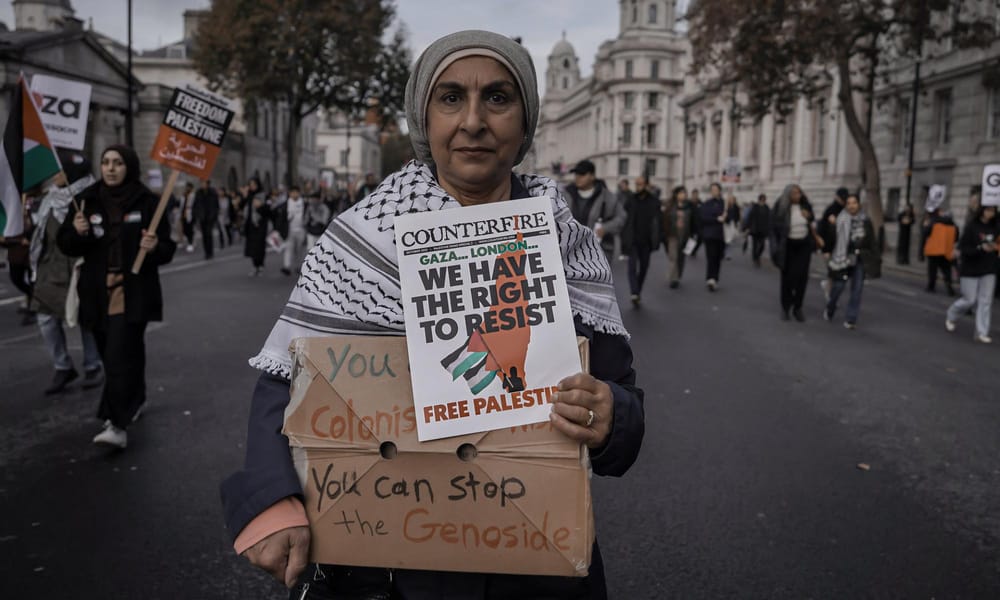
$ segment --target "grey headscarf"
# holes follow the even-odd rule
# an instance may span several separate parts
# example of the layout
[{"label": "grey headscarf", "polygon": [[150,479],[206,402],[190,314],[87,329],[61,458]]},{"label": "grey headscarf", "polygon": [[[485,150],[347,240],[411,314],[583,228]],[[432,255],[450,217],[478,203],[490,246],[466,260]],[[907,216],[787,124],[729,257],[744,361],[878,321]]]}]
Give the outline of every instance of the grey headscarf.
[{"label": "grey headscarf", "polygon": [[496,33],[479,30],[466,30],[447,35],[432,43],[420,56],[414,66],[405,89],[405,109],[412,145],[417,159],[430,166],[433,162],[427,134],[426,109],[431,89],[442,70],[441,66],[450,62],[457,53],[460,57],[482,55],[498,59],[513,74],[521,93],[525,117],[525,135],[515,161],[515,165],[522,161],[532,143],[539,114],[539,101],[535,68],[527,50],[513,39]]}]

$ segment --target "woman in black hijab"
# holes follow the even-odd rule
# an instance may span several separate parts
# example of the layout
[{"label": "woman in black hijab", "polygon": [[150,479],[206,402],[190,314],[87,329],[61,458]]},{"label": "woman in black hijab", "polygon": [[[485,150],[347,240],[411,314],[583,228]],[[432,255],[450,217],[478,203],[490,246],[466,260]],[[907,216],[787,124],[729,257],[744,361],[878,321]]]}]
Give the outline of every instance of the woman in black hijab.
[{"label": "woman in black hijab", "polygon": [[[58,233],[57,244],[66,255],[84,258],[78,286],[80,324],[93,330],[106,371],[106,379],[97,418],[105,420],[105,429],[94,438],[93,442],[123,449],[127,446],[126,427],[138,417],[145,400],[145,356],[144,333],[148,322],[162,320],[162,295],[157,268],[172,259],[177,244],[171,240],[168,220],[161,220],[155,233],[147,231],[159,200],[140,180],[141,169],[137,154],[129,147],[113,144],[101,154],[101,180],[78,194],[75,214],[64,221]],[[130,269],[141,247],[147,254],[139,273],[134,275]]]},{"label": "woman in black hijab", "polygon": [[266,252],[268,220],[270,216],[270,210],[265,202],[261,187],[260,180],[256,177],[252,177],[247,186],[241,193],[244,219],[243,231],[245,239],[245,245],[244,256],[252,259],[253,269],[250,273],[251,276],[259,276],[264,264]]}]

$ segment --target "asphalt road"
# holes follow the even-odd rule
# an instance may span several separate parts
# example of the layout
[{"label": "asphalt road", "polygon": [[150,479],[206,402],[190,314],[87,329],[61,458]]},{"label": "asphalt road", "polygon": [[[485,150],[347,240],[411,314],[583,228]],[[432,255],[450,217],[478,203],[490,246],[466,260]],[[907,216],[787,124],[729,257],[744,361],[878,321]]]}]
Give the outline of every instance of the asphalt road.
[{"label": "asphalt road", "polygon": [[[700,285],[704,259],[692,261],[681,290],[667,290],[663,255],[655,256],[641,309],[622,306],[632,339],[640,385],[646,389],[647,434],[639,461],[624,478],[594,480],[597,526],[613,598],[1000,598],[1000,394],[996,391],[1000,348],[973,345],[970,319],[949,336],[942,326],[947,298],[923,294],[917,281],[894,275],[869,285],[856,332],[820,320],[821,294],[815,281],[809,286],[806,324],[778,320],[777,273],[770,267],[755,271],[741,255],[724,264],[720,291],[712,295]],[[270,255],[267,276],[248,279],[246,260],[230,249],[208,264],[185,254],[163,272],[168,319],[147,333],[150,410],[130,431],[129,450],[110,454],[89,444],[100,425],[93,416],[99,393],[75,389],[54,398],[41,395],[52,369],[33,327],[19,327],[13,304],[0,295],[0,598],[283,598],[282,588],[234,555],[222,525],[217,483],[241,464],[248,399],[256,375],[244,361],[260,347],[291,287]],[[618,281],[624,283],[624,263],[614,262]],[[73,331],[69,336],[79,361],[79,343]]]}]

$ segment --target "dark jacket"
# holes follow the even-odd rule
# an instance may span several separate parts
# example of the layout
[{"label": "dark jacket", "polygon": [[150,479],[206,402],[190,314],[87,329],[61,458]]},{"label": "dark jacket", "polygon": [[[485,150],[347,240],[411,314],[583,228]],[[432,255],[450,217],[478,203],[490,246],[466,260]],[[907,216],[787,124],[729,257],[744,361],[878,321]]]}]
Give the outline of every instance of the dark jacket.
[{"label": "dark jacket", "polygon": [[769,232],[770,218],[770,207],[765,204],[758,203],[752,204],[748,220],[747,228],[751,236],[758,237],[767,236]]},{"label": "dark jacket", "polygon": [[659,200],[646,190],[629,196],[626,206],[626,222],[621,234],[622,250],[627,253],[634,245],[654,250],[658,248],[662,237],[661,209]]},{"label": "dark jacket", "polygon": [[[122,269],[124,274],[125,316],[129,323],[142,323],[162,320],[162,294],[157,267],[171,262],[177,245],[171,238],[169,221],[161,218],[156,233],[159,240],[156,249],[147,255],[138,275],[132,274],[131,267],[138,252],[143,228],[149,227],[159,199],[147,189],[125,201],[119,238],[121,251]],[[72,209],[57,233],[58,248],[69,257],[85,257],[77,289],[79,294],[79,323],[85,327],[96,330],[104,330],[107,319],[108,296],[106,279],[109,250],[108,236],[96,237],[93,223],[86,235],[79,235],[73,225]],[[98,195],[99,182],[82,191],[76,198],[83,204],[84,212],[88,219],[93,215],[100,215],[103,223],[108,223],[108,215]],[[138,221],[129,223],[130,216],[137,213]]]},{"label": "dark jacket", "polygon": [[824,242],[824,247],[826,251],[830,251],[833,247],[836,237],[836,225],[829,222],[831,216],[835,218],[844,210],[845,204],[841,204],[837,200],[833,200],[825,209],[820,220],[816,224],[816,229],[817,233]]},{"label": "dark jacket", "polygon": [[670,239],[677,238],[682,245],[686,243],[688,238],[695,234],[697,230],[696,213],[694,206],[690,201],[685,201],[682,205],[675,202],[669,202],[662,217],[662,226],[665,239]]},{"label": "dark jacket", "polygon": [[[289,381],[263,373],[258,381],[252,397],[244,469],[222,482],[221,493],[227,526],[234,538],[254,518],[277,501],[290,496],[302,497],[302,490],[291,457],[287,438],[281,433],[285,409],[289,401]],[[599,550],[595,542],[590,574],[587,578],[534,577],[493,574],[470,574],[427,571],[394,571],[393,583],[402,597],[415,600],[447,598],[457,600],[479,600],[491,598],[606,598],[604,575]],[[591,370],[593,376],[609,384],[614,398],[614,417],[610,437],[605,448],[591,452],[593,473],[605,476],[623,476],[637,459],[644,433],[643,391],[636,386],[630,345],[624,337],[597,332],[576,319],[577,334],[590,338]],[[351,568],[351,572],[364,571],[376,578],[387,570]]]},{"label": "dark jacket", "polygon": [[[865,279],[876,279],[881,277],[882,265],[881,253],[877,237],[872,222],[868,217],[864,215],[864,238],[859,241],[852,240],[848,246],[848,254],[855,254],[863,266]],[[825,249],[832,253],[837,241],[837,226],[831,226],[832,234],[830,245]],[[846,277],[846,273],[829,270],[829,278],[834,279],[841,277]]]},{"label": "dark jacket", "polygon": [[814,214],[810,203],[803,193],[800,204],[796,206],[782,200],[786,196],[783,194],[781,199],[776,202],[774,208],[771,212],[769,244],[772,261],[780,269],[784,269],[789,234],[791,227],[791,210],[795,209],[804,210],[807,214],[806,218],[809,231],[806,236],[811,251],[815,249],[816,244],[813,232]]},{"label": "dark jacket", "polygon": [[215,190],[211,188],[205,189],[200,187],[196,192],[192,210],[194,220],[204,225],[213,225],[217,222],[219,214],[219,201],[218,196]]},{"label": "dark jacket", "polygon": [[724,230],[723,223],[717,219],[726,212],[725,203],[722,198],[711,198],[699,204],[698,209],[699,237],[703,240],[724,240]]},{"label": "dark jacket", "polygon": [[618,200],[615,194],[600,181],[595,181],[593,195],[588,199],[581,196],[575,184],[571,184],[565,187],[566,199],[572,214],[577,221],[591,229],[600,221],[605,232],[601,242],[602,247],[608,251],[612,250],[614,245],[614,236],[620,233],[626,222],[627,218],[625,208]]},{"label": "dark jacket", "polygon": [[998,239],[998,230],[995,219],[990,223],[983,223],[980,219],[976,218],[967,225],[960,239],[959,246],[961,258],[959,270],[961,277],[979,277],[996,273],[1000,262],[996,250],[986,251],[982,248],[984,244],[996,244]]}]

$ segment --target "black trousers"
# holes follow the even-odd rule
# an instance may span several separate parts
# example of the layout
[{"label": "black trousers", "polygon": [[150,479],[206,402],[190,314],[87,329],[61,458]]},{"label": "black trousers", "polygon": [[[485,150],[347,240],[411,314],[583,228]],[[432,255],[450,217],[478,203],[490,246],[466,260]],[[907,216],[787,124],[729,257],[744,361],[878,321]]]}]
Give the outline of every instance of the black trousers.
[{"label": "black trousers", "polygon": [[897,264],[902,265],[908,265],[910,262],[909,257],[910,255],[911,225],[900,225],[897,243]]},{"label": "black trousers", "polygon": [[947,290],[951,293],[953,289],[951,277],[951,263],[945,256],[927,256],[928,277],[927,290],[934,291],[936,286],[938,270],[940,271]]},{"label": "black trousers", "polygon": [[137,409],[145,402],[145,354],[144,335],[147,323],[128,323],[124,315],[109,316],[107,330],[95,330],[94,333],[105,372],[105,383],[97,417],[102,420],[110,420],[113,425],[124,430],[131,422]]},{"label": "black trousers", "polygon": [[216,228],[216,222],[202,222],[200,225],[202,236],[202,240],[205,258],[212,258],[214,253],[213,250],[213,244],[214,232]]},{"label": "black trousers", "polygon": [[8,263],[10,280],[17,289],[30,298],[33,292],[33,287],[29,280],[30,267],[26,265],[19,265]]},{"label": "black trousers", "polygon": [[628,275],[631,293],[633,295],[640,295],[641,291],[648,272],[650,261],[651,247],[637,244],[634,243],[629,253],[628,268]]},{"label": "black trousers", "polygon": [[706,267],[706,281],[712,279],[719,282],[721,262],[723,258],[725,246],[724,240],[706,239],[704,242],[706,258],[707,262]]},{"label": "black trousers", "polygon": [[782,309],[787,312],[792,309],[798,310],[802,308],[805,292],[807,288],[812,251],[809,238],[799,240],[787,239],[786,246],[784,267],[781,271],[781,301]]},{"label": "black trousers", "polygon": [[194,223],[185,220],[182,224],[182,229],[188,245],[193,245],[194,241]]},{"label": "black trousers", "polygon": [[765,247],[765,243],[767,239],[767,235],[755,235],[752,236],[752,258],[755,264],[759,265],[761,257]]}]

